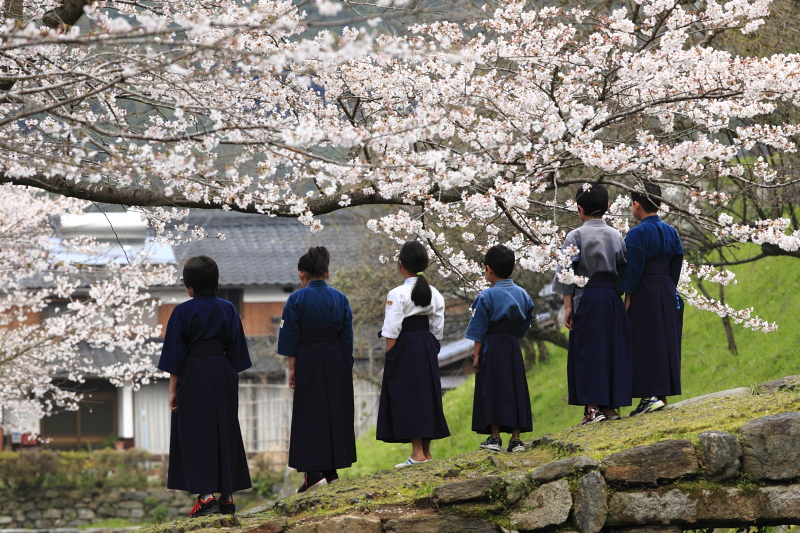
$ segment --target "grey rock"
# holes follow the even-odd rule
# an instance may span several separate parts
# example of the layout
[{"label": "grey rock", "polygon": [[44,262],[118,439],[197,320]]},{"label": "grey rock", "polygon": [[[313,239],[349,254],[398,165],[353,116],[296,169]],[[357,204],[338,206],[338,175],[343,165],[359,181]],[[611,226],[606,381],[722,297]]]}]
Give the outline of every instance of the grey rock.
[{"label": "grey rock", "polygon": [[42,514],[42,519],[58,519],[62,518],[63,514],[62,509],[46,509]]},{"label": "grey rock", "polygon": [[613,493],[609,500],[609,511],[607,523],[609,526],[681,523],[693,523],[697,514],[697,502],[679,490],[673,489],[662,495],[652,492]]},{"label": "grey rock", "polygon": [[[108,517],[114,517],[117,515],[115,510],[112,506],[108,505],[103,505],[99,507],[95,511],[97,516]],[[78,513],[80,517],[81,509],[78,509]],[[90,509],[86,509],[87,511],[91,511]]]},{"label": "grey rock", "polygon": [[699,434],[702,452],[702,461],[705,468],[704,475],[709,481],[718,482],[738,478],[741,464],[742,448],[736,436],[729,433],[717,431],[707,431]]},{"label": "grey rock", "polygon": [[244,529],[242,533],[281,533],[286,528],[287,520],[284,516],[264,523],[249,527]]},{"label": "grey rock", "polygon": [[130,512],[130,517],[133,519],[140,519],[144,517],[145,513],[144,509],[131,509]]},{"label": "grey rock", "polygon": [[615,533],[683,533],[683,528],[679,526],[640,526],[636,527],[631,527],[623,529],[617,529]]},{"label": "grey rock", "polygon": [[516,471],[506,475],[503,478],[506,485],[506,498],[509,503],[513,504],[527,495],[530,491],[530,481],[528,473]]},{"label": "grey rock", "polygon": [[695,474],[700,470],[694,447],[689,440],[666,440],[651,445],[639,446],[607,456],[603,461],[606,466],[605,475],[606,481],[649,484],[656,485],[659,480],[673,480],[682,476]]},{"label": "grey rock", "polygon": [[26,514],[28,520],[29,520],[33,521],[41,518],[42,514],[42,512],[38,510],[34,510],[36,511],[31,511]]},{"label": "grey rock", "polygon": [[247,510],[237,513],[237,516],[243,517],[247,517],[252,516],[260,512],[266,511],[272,508],[274,502],[268,502],[260,505]]},{"label": "grey rock", "polygon": [[582,477],[578,480],[574,506],[573,521],[580,533],[598,533],[604,526],[608,515],[607,488],[603,477],[599,472],[595,471]]},{"label": "grey rock", "polygon": [[529,494],[525,499],[520,502],[510,516],[510,523],[519,530],[529,530],[561,525],[567,520],[572,506],[572,496],[570,492],[569,485],[566,480],[561,479],[543,485]]},{"label": "grey rock", "polygon": [[546,483],[566,476],[578,470],[594,468],[600,465],[598,461],[588,456],[578,456],[551,462],[536,468],[530,474],[531,480],[538,483]]},{"label": "grey rock", "polygon": [[800,477],[800,412],[787,412],[768,416],[749,421],[740,427],[740,432],[743,455],[742,466],[742,471],[747,474],[754,480],[760,480],[764,479],[776,481],[787,480]]},{"label": "grey rock", "polygon": [[[354,516],[340,516],[321,521],[302,524],[296,526],[291,529],[291,533],[382,533],[382,528],[380,519]],[[257,533],[267,533],[261,530]]]},{"label": "grey rock", "polygon": [[425,515],[423,516],[411,516],[388,520],[384,525],[384,532],[389,533],[449,533],[453,532],[466,533],[499,533],[499,527],[487,520],[473,517],[463,517],[456,515]]},{"label": "grey rock", "polygon": [[503,479],[497,476],[488,476],[465,481],[448,484],[436,487],[433,492],[433,496],[439,504],[449,504],[479,499],[488,499],[494,494],[500,494],[504,488],[504,484]]},{"label": "grey rock", "polygon": [[786,388],[792,388],[800,383],[800,375],[793,375],[762,383],[758,385],[758,394],[773,393]]},{"label": "grey rock", "polygon": [[43,495],[44,500],[54,500],[58,499],[60,495],[57,491],[53,490],[46,490]]},{"label": "grey rock", "polygon": [[41,529],[50,529],[52,526],[52,522],[49,520],[43,519],[39,519],[34,522],[35,523],[35,527]]},{"label": "grey rock", "polygon": [[710,399],[737,396],[749,396],[753,394],[753,391],[747,387],[741,387],[712,393],[684,400],[667,406],[667,409],[677,409],[689,405],[700,403]]},{"label": "grey rock", "polygon": [[78,518],[81,519],[89,520],[94,519],[96,515],[94,511],[90,509],[78,509],[77,512]]},{"label": "grey rock", "polygon": [[63,512],[63,518],[66,520],[72,520],[76,518],[77,516],[77,511],[74,509],[65,509]]},{"label": "grey rock", "polygon": [[137,501],[122,501],[117,504],[117,508],[128,509],[142,509],[143,505],[141,501]]},{"label": "grey rock", "polygon": [[0,525],[6,525],[10,524],[14,522],[14,518],[11,516],[0,516]]}]

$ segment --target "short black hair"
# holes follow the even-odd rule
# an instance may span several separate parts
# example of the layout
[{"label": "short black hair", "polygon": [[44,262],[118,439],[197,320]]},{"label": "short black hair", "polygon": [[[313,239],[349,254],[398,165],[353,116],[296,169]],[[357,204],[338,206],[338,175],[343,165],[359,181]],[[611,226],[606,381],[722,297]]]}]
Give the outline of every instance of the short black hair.
[{"label": "short black hair", "polygon": [[219,270],[215,261],[209,257],[205,256],[197,256],[189,259],[184,263],[183,274],[183,282],[186,287],[193,289],[194,296],[215,296],[218,290]]},{"label": "short black hair", "polygon": [[506,246],[498,244],[490,248],[485,255],[484,264],[490,268],[499,277],[505,279],[509,278],[514,270],[515,262],[515,253]]},{"label": "short black hair", "polygon": [[661,200],[655,197],[661,197],[662,194],[660,186],[649,181],[643,181],[644,192],[635,191],[631,193],[631,200],[639,203],[645,212],[650,213],[656,213],[659,209],[661,205]]},{"label": "short black hair", "polygon": [[305,255],[301,256],[298,262],[298,270],[308,273],[311,277],[322,277],[329,271],[330,255],[329,251],[323,246],[310,247]]},{"label": "short black hair", "polygon": [[596,217],[604,215],[608,208],[609,198],[607,189],[601,184],[597,184],[587,183],[577,189],[575,196],[576,201],[578,206],[582,207],[585,215],[591,217]]}]

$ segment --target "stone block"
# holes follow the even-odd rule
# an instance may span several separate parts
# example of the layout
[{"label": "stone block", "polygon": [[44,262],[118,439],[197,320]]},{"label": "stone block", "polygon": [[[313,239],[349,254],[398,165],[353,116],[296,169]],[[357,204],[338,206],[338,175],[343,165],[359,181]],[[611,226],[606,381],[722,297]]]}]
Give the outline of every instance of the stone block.
[{"label": "stone block", "polygon": [[63,514],[62,509],[57,509],[51,508],[43,511],[42,516],[43,519],[58,519],[62,518]]},{"label": "stone block", "polygon": [[578,470],[596,468],[600,463],[596,460],[587,456],[578,456],[551,462],[536,468],[530,474],[531,480],[538,483],[546,483],[566,476]]},{"label": "stone block", "polygon": [[709,481],[719,482],[738,478],[741,464],[742,448],[736,436],[729,433],[717,431],[700,432],[699,438],[702,450],[702,459],[705,470],[704,475]]},{"label": "stone block", "polygon": [[[99,507],[95,511],[97,516],[106,517],[113,517],[117,516],[116,510],[112,506],[108,505],[103,505]],[[78,513],[80,517],[81,509],[78,509]],[[87,511],[92,511],[89,509],[84,509]]]},{"label": "stone block", "polygon": [[34,521],[41,518],[42,516],[42,512],[38,510],[33,510],[35,511],[30,511],[26,513],[27,520],[32,521]]},{"label": "stone block", "polygon": [[467,533],[499,533],[501,529],[490,521],[484,519],[471,517],[463,517],[456,515],[427,515],[421,516],[417,515],[388,520],[384,525],[384,532],[389,533],[448,533],[452,532]]},{"label": "stone block", "polygon": [[793,375],[762,383],[758,385],[758,394],[773,393],[783,389],[791,387],[800,381],[800,375]]},{"label": "stone block", "polygon": [[578,480],[574,506],[573,521],[580,533],[597,533],[604,527],[608,514],[607,491],[605,480],[600,472],[594,471],[582,477]]},{"label": "stone block", "polygon": [[63,518],[66,520],[72,520],[76,518],[77,518],[77,511],[74,509],[65,509],[63,512]]},{"label": "stone block", "polygon": [[697,501],[679,490],[675,489],[663,494],[652,492],[632,492],[628,493],[616,492],[609,498],[609,511],[607,523],[610,526],[682,523],[690,523],[695,519],[697,512]]},{"label": "stone block", "polygon": [[667,406],[667,409],[678,409],[685,406],[700,403],[711,399],[738,396],[751,396],[753,393],[751,389],[747,387],[738,388],[720,391],[684,400]]},{"label": "stone block", "polygon": [[800,412],[787,412],[768,416],[749,421],[740,427],[740,432],[743,457],[741,470],[754,480],[769,480],[776,481],[787,480],[800,477]]},{"label": "stone block", "polygon": [[293,527],[291,533],[382,533],[381,519],[355,516],[339,516],[321,521],[302,524]]},{"label": "stone block", "polygon": [[142,509],[143,505],[141,501],[132,501],[122,501],[116,504],[118,508],[127,509]]},{"label": "stone block", "polygon": [[87,508],[77,509],[77,514],[79,519],[90,520],[94,519],[96,516],[95,512],[92,510]]},{"label": "stone block", "polygon": [[564,478],[543,485],[533,491],[523,500],[517,506],[510,516],[510,523],[519,530],[528,530],[558,526],[567,520],[572,507],[572,497],[568,483]]},{"label": "stone block", "polygon": [[283,532],[287,525],[287,519],[283,517],[253,526],[250,526],[242,531],[244,533],[279,533]]},{"label": "stone block", "polygon": [[19,506],[19,510],[20,510],[25,512],[35,510],[36,506],[35,502],[25,502]]},{"label": "stone block", "polygon": [[506,485],[506,500],[512,505],[522,498],[528,495],[530,491],[530,479],[528,473],[516,471],[502,477]]},{"label": "stone block", "polygon": [[607,456],[602,462],[607,466],[604,473],[607,481],[656,485],[659,480],[673,480],[686,475],[692,475],[699,472],[699,466],[694,447],[689,440],[666,440],[651,445],[639,446],[632,448]]},{"label": "stone block", "polygon": [[4,526],[10,524],[14,522],[14,518],[11,516],[0,516],[0,525]]},{"label": "stone block", "polygon": [[504,487],[504,481],[499,476],[487,476],[474,479],[452,483],[436,487],[433,492],[433,496],[439,505],[444,505],[479,499],[489,499],[493,493],[499,493],[503,491]]},{"label": "stone block", "polygon": [[134,520],[138,520],[142,519],[145,515],[145,513],[144,509],[138,508],[140,509],[131,509],[130,512],[130,518]]},{"label": "stone block", "polygon": [[44,519],[39,519],[34,522],[36,528],[41,529],[48,529],[52,528],[52,521]]}]

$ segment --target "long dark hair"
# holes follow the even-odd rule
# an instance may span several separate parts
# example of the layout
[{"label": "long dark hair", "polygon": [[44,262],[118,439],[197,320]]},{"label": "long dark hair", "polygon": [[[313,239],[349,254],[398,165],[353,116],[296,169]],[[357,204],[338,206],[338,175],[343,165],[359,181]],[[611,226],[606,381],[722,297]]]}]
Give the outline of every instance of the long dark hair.
[{"label": "long dark hair", "polygon": [[429,266],[429,256],[424,246],[420,243],[416,241],[405,242],[399,253],[399,260],[404,268],[418,277],[415,286],[412,291],[411,296],[412,301],[419,307],[425,307],[431,304],[432,296],[432,290],[422,272]]},{"label": "long dark hair", "polygon": [[310,247],[307,253],[300,258],[298,262],[298,270],[306,272],[313,277],[322,277],[329,271],[330,255],[329,251],[324,246]]}]

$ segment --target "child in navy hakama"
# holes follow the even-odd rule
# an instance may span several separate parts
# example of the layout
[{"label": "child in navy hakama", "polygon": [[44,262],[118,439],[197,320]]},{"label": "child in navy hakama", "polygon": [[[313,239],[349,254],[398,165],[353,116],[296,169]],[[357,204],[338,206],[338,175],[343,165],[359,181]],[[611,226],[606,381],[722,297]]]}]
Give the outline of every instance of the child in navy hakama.
[{"label": "child in navy hakama", "polygon": [[632,193],[632,214],[641,223],[630,230],[626,236],[628,252],[628,266],[618,285],[619,290],[626,292],[626,303],[633,325],[633,395],[642,399],[631,416],[660,409],[666,405],[668,396],[681,394],[681,341],[683,302],[676,289],[680,276],[684,254],[681,241],[675,229],[661,220],[656,213],[661,202],[658,198],[661,194],[659,186],[646,181],[644,193]]},{"label": "child in navy hakama", "polygon": [[328,285],[330,255],[325,247],[315,247],[299,259],[298,268],[302,289],[290,295],[284,307],[278,341],[278,353],[289,357],[289,386],[294,389],[294,395],[288,465],[306,474],[298,493],[338,480],[337,469],[350,467],[356,460],[354,424],[353,355],[353,333],[351,308],[344,294]]},{"label": "child in navy hakama", "polygon": [[395,466],[400,467],[431,460],[430,441],[447,437],[450,433],[443,413],[438,358],[444,323],[444,300],[439,292],[428,284],[422,272],[428,266],[429,260],[426,249],[419,242],[407,242],[401,249],[398,262],[398,270],[406,279],[404,284],[390,291],[387,301],[385,319],[381,333],[386,339],[386,355],[377,423],[376,438],[385,442],[412,443],[412,453],[406,461]]},{"label": "child in navy hakama", "polygon": [[[208,257],[200,256],[189,259],[184,266],[183,281],[192,299],[175,307],[168,322],[158,368],[170,374],[170,407],[172,411],[169,466],[167,488],[200,494],[190,516],[200,516],[217,513],[234,514],[233,492],[252,487],[238,419],[238,373],[252,366],[241,322],[233,304],[216,297],[218,270],[216,263]],[[217,492],[222,493],[218,502],[213,494]]]},{"label": "child in navy hakama", "polygon": [[579,216],[584,222],[582,226],[570,232],[565,239],[564,248],[575,247],[579,253],[572,258],[573,273],[589,279],[584,288],[561,280],[561,267],[557,268],[552,290],[564,296],[565,325],[570,329],[568,351],[568,404],[573,405],[585,405],[583,424],[619,418],[616,408],[632,404],[632,375],[631,324],[615,285],[626,262],[626,247],[621,234],[602,219],[608,207],[608,193],[601,184],[586,184],[577,191],[576,198]]},{"label": "child in navy hakama", "polygon": [[467,329],[466,338],[475,341],[473,366],[477,372],[474,392],[472,430],[480,434],[490,434],[489,438],[480,444],[481,448],[500,452],[502,445],[500,431],[512,434],[508,449],[509,452],[523,451],[524,447],[519,433],[533,431],[529,393],[520,343],[532,322],[534,306],[528,293],[509,279],[515,264],[515,253],[505,246],[495,245],[487,251],[484,261],[486,279],[494,286],[481,292],[472,305],[472,316]]}]

